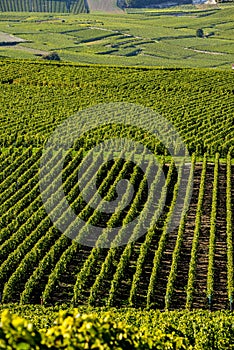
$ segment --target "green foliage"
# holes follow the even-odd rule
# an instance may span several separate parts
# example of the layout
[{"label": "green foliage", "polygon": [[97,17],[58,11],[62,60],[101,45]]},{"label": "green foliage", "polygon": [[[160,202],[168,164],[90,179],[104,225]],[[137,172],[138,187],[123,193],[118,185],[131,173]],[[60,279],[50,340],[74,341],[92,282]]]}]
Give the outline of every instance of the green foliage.
[{"label": "green foliage", "polygon": [[108,319],[108,317],[100,318],[94,315],[91,316],[87,315],[80,315],[76,309],[74,312],[61,312],[55,322],[55,326],[47,330],[45,334],[46,342],[48,346],[53,346],[59,349],[66,349],[69,347],[72,349],[83,349],[87,348],[106,349],[117,349],[121,348],[123,349],[134,348],[134,340],[135,332],[125,327],[120,323],[116,323]]},{"label": "green foliage", "polygon": [[60,311],[53,326],[46,330],[42,329],[41,331],[36,330],[33,324],[18,316],[10,314],[6,309],[2,314],[0,329],[0,349],[7,349],[27,350],[36,349],[76,349],[119,350],[140,349],[144,350],[151,349],[165,350],[176,349],[192,349],[188,345],[188,341],[172,327],[168,331],[157,329],[151,335],[145,331],[139,331],[137,328],[120,321],[113,321],[108,313],[101,315],[95,314],[80,314],[78,310],[74,309],[73,311]]},{"label": "green foliage", "polygon": [[[0,66],[1,117],[2,127],[0,134],[0,147],[8,147],[12,145],[16,147],[41,146],[59,122],[70,115],[95,103],[122,101],[135,103],[154,109],[172,122],[184,139],[191,153],[195,151],[199,154],[206,152],[213,155],[217,151],[222,156],[226,155],[233,144],[233,111],[232,107],[233,85],[233,71],[196,70],[143,68],[86,66],[63,64],[57,62],[39,63],[3,61]],[[87,147],[98,135],[102,137],[110,135],[110,128],[95,133],[92,138],[86,138]],[[161,144],[157,144],[158,153],[165,154]],[[155,140],[147,138],[147,142],[155,147]]]},{"label": "green foliage", "polygon": [[48,348],[41,345],[42,339],[40,332],[36,330],[33,324],[22,318],[17,316],[12,315],[7,309],[1,314],[0,337],[0,349],[8,349],[27,350],[31,350],[44,349]]},{"label": "green foliage", "polygon": [[203,29],[197,29],[196,34],[197,37],[202,38],[204,37],[204,34]]},{"label": "green foliage", "polygon": [[[142,311],[134,309],[111,309],[107,310],[82,307],[76,309],[62,310],[58,312],[58,308],[50,308],[28,305],[23,307],[15,305],[1,305],[6,310],[2,312],[0,328],[0,349],[36,349],[40,350],[55,349],[86,349],[90,349],[92,345],[97,349],[124,349],[127,345],[127,349],[160,349],[215,350],[234,350],[233,333],[233,314],[228,312],[215,312],[211,313],[207,311],[177,312]],[[16,316],[11,313],[15,313],[25,316]]]},{"label": "green foliage", "polygon": [[60,61],[60,59],[59,55],[55,52],[52,52],[43,56],[43,59],[47,60]]},{"label": "green foliage", "polygon": [[[124,101],[143,105],[158,111],[172,122],[185,141],[191,153],[196,151],[196,159],[203,159],[203,170],[200,182],[200,190],[194,216],[195,228],[190,237],[192,246],[189,273],[184,282],[184,297],[187,291],[187,307],[192,308],[196,278],[196,268],[201,226],[205,213],[204,202],[207,164],[216,152],[220,162],[227,154],[227,213],[220,220],[223,226],[227,223],[227,268],[228,272],[226,298],[231,304],[233,296],[232,199],[232,185],[231,151],[233,144],[233,73],[224,71],[183,69],[170,69],[87,66],[54,62],[22,62],[1,60],[0,88],[2,99],[0,135],[1,139],[0,170],[0,290],[3,303],[19,301],[23,304],[30,303],[61,304],[65,301],[79,305],[127,305],[145,307],[157,306],[157,283],[162,267],[162,261],[169,241],[168,228],[173,217],[181,175],[179,171],[177,176],[170,156],[165,163],[167,151],[161,142],[141,128],[111,123],[95,129],[79,138],[68,153],[63,169],[63,187],[71,208],[89,223],[104,223],[108,226],[98,244],[108,239],[108,227],[120,227],[115,242],[119,242],[126,232],[124,225],[141,213],[133,233],[133,241],[125,246],[106,250],[96,247],[89,249],[71,241],[52,224],[43,207],[38,180],[38,169],[43,145],[52,131],[63,119],[88,106],[104,102]],[[126,211],[107,216],[98,210],[91,210],[91,204],[83,200],[77,181],[77,172],[84,155],[101,141],[116,137],[127,136],[146,145],[160,159],[163,166],[156,176],[166,172],[165,186],[158,192],[157,176],[153,185],[160,199],[153,213],[154,217],[162,213],[156,225],[149,229],[140,242],[136,241],[146,214],[150,207],[150,199],[146,198],[146,175],[152,165],[148,161],[145,175],[141,176],[136,167],[120,159],[99,170],[98,185],[100,192],[108,201],[115,197],[117,183],[126,176],[136,190],[134,199]],[[171,308],[172,296],[176,291],[177,271],[183,244],[183,235],[187,218],[183,211],[178,227],[172,259],[168,267],[168,284],[163,290],[165,301],[162,307]],[[216,158],[215,177],[210,224],[210,246],[206,296],[213,294],[215,237],[217,231],[216,214],[219,191],[218,180],[219,170]],[[89,176],[103,155],[94,153],[93,160],[83,176]],[[61,161],[55,151],[51,156],[51,165]],[[60,223],[67,218],[60,203],[57,209],[61,212]],[[53,189],[58,187],[59,182],[57,174],[51,184]],[[147,283],[142,283],[147,264]],[[193,168],[187,191],[191,191]],[[146,154],[137,154],[147,163]],[[184,193],[187,202],[189,196]],[[78,234],[84,234],[81,228]],[[126,294],[122,296],[122,287]],[[129,186],[125,194],[129,194]]]}]

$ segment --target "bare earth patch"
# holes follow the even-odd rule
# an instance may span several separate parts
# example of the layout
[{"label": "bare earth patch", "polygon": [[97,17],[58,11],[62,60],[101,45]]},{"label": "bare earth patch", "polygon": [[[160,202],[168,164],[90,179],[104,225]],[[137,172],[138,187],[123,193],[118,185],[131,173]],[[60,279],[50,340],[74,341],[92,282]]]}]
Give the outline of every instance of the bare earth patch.
[{"label": "bare earth patch", "polygon": [[26,42],[27,40],[14,36],[14,35],[2,32],[0,32],[0,44],[7,43],[19,43]]}]

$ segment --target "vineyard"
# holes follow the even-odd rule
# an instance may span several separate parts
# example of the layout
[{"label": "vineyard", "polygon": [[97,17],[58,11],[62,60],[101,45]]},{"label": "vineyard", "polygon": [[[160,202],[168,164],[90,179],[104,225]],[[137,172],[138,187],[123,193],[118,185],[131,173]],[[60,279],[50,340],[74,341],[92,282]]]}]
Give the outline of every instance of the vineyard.
[{"label": "vineyard", "polygon": [[39,12],[54,13],[52,12],[59,13],[73,13],[75,14],[89,11],[86,1],[82,0],[68,0],[70,1],[62,0],[30,0],[26,1],[16,0],[0,0],[0,11],[3,12]]},{"label": "vineyard", "polygon": [[[1,65],[1,107],[0,218],[0,289],[2,303],[9,303],[54,305],[58,304],[115,307],[130,307],[166,310],[199,308],[215,310],[233,309],[233,228],[234,182],[233,147],[234,143],[233,122],[233,73],[224,71],[181,69],[125,68],[13,61],[2,60]],[[94,247],[88,244],[84,245],[62,233],[50,219],[43,204],[42,197],[47,193],[42,193],[39,184],[39,168],[45,142],[53,130],[66,118],[83,109],[103,103],[122,102],[149,107],[158,112],[167,120],[173,123],[185,142],[191,155],[191,162],[177,165],[162,142],[141,127],[117,124],[111,121],[78,138],[67,152],[63,166],[61,186],[56,173],[46,191],[54,191],[54,198],[62,186],[68,202],[75,213],[88,223],[104,228]],[[114,200],[119,182],[124,179],[129,180],[122,201],[134,190],[132,200],[124,210],[104,214],[99,210],[92,209],[93,197],[88,204],[84,199],[77,182],[77,174],[87,153],[102,141],[115,137],[122,138],[126,136],[141,142],[156,155],[160,164],[152,185],[153,193],[158,193],[159,200],[152,213],[146,178],[153,166],[144,152],[138,154],[140,161],[146,164],[144,174],[136,163],[124,161],[121,157],[108,162],[98,169],[96,182],[100,195],[108,201]],[[100,162],[101,156],[97,151],[82,176],[87,179],[86,188],[96,181],[92,173]],[[128,234],[124,226],[135,218],[139,218],[128,243],[121,246],[115,244]],[[143,236],[139,235],[142,223],[149,213],[155,221]],[[103,248],[100,243],[110,240],[109,229],[120,227],[109,248]],[[53,151],[46,167],[60,163],[59,151]],[[179,212],[176,205],[181,185],[184,199]],[[164,173],[166,183],[161,187],[159,180]],[[66,222],[66,213],[58,218],[58,222]],[[82,229],[77,234],[80,238],[86,232]],[[175,229],[171,230],[171,223],[178,222]],[[58,211],[63,208],[58,203]],[[169,131],[166,139],[170,139]]]},{"label": "vineyard", "polygon": [[[114,6],[114,0],[107,1],[97,0],[89,1],[90,13],[84,13],[85,11],[78,7],[82,2],[71,2],[71,11],[82,11],[78,14],[70,13],[65,12],[66,1],[45,1],[48,11],[58,5],[63,8],[64,13],[58,12],[54,13],[32,12],[2,12],[0,7],[0,56],[2,57],[38,60],[38,57],[54,52],[58,54],[62,61],[89,64],[103,64],[117,66],[143,66],[197,68],[220,68],[230,71],[234,60],[234,41],[233,26],[234,8],[233,3],[210,6],[186,5],[164,9],[129,9],[120,13],[116,9],[108,10],[109,6]],[[203,37],[197,37],[198,28],[202,29]],[[8,0],[7,5],[15,1]],[[106,14],[105,10],[112,12]],[[60,11],[58,7],[56,11]]]}]

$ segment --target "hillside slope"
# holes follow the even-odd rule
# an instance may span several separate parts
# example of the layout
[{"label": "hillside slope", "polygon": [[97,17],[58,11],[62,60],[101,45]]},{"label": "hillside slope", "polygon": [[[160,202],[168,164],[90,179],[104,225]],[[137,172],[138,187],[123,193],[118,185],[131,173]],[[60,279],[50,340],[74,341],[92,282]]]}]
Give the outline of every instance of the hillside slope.
[{"label": "hillside slope", "polygon": [[30,0],[26,1],[4,0],[0,0],[0,12],[41,12],[54,13],[52,12],[61,13],[74,13],[74,14],[78,13],[87,12],[88,10],[87,4],[86,0]]},{"label": "hillside slope", "polygon": [[[159,308],[211,308],[215,310],[232,307],[233,293],[233,246],[232,229],[233,225],[234,169],[231,151],[234,145],[233,108],[233,73],[215,70],[127,68],[38,63],[2,60],[0,67],[1,114],[0,195],[0,291],[3,303],[12,302],[31,303],[88,305],[121,307],[128,306]],[[67,153],[62,172],[62,186],[68,202],[76,214],[87,220],[95,220],[100,227],[119,227],[118,234],[122,235],[121,225],[126,218],[131,219],[143,211],[150,214],[161,210],[158,220],[144,235],[125,245],[108,249],[81,244],[61,232],[49,217],[43,204],[39,183],[40,158],[47,138],[64,119],[88,107],[111,102],[126,102],[151,108],[172,122],[193,156],[192,161],[184,165],[183,174],[191,179],[186,183],[170,157],[161,157],[169,154],[162,142],[142,128],[108,122],[81,136]],[[104,213],[92,209],[90,202],[86,203],[77,184],[77,176],[82,160],[89,150],[101,142],[114,137],[127,137],[144,144],[160,158],[167,185],[161,188],[155,181],[153,193],[160,193],[160,202],[153,211],[148,204],[148,191],[144,176],[135,164],[119,158],[99,166],[100,152],[93,153],[92,161],[85,169],[84,177],[88,179],[94,166],[98,169],[97,182],[92,176],[90,182],[91,186],[96,183],[101,195],[113,199],[117,191],[117,180],[128,179],[134,184],[135,199],[121,212]],[[175,209],[179,185],[187,192],[192,194],[188,212],[180,216]],[[52,199],[56,199],[59,182],[55,170],[52,182],[47,179],[49,187],[54,191]],[[61,164],[57,150],[50,153],[50,160],[54,165]],[[145,154],[137,153],[148,169],[152,166]],[[170,230],[171,219],[179,220],[180,226]],[[58,220],[67,222],[59,202],[60,216]],[[95,120],[101,118],[100,110],[95,109]],[[119,109],[112,108],[113,115],[118,115]],[[139,225],[134,233],[138,233]],[[169,139],[168,130],[165,134]]]}]

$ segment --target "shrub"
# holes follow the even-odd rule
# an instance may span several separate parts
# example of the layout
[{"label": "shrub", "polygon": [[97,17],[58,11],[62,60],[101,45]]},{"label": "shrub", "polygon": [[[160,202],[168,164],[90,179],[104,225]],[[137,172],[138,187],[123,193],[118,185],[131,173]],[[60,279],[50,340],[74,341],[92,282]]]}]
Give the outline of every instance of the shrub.
[{"label": "shrub", "polygon": [[157,349],[161,350],[180,349],[192,349],[188,345],[188,341],[184,338],[182,333],[173,328],[166,330],[157,329],[150,335],[146,328],[140,330],[133,326],[128,325],[123,322],[112,320],[109,312],[101,316],[97,314],[80,314],[76,308],[72,311],[60,311],[53,327],[46,330],[36,330],[32,323],[20,317],[13,315],[6,309],[2,314],[2,320],[0,326],[0,349],[44,350],[51,349],[60,349],[81,350],[85,349],[108,350],[132,350],[137,349],[141,350]]},{"label": "shrub", "polygon": [[44,55],[43,54],[43,59],[50,60],[60,61],[60,59],[59,55],[55,52],[51,52],[51,53]]},{"label": "shrub", "polygon": [[203,29],[197,29],[196,34],[197,37],[202,38],[204,37],[204,34]]}]

